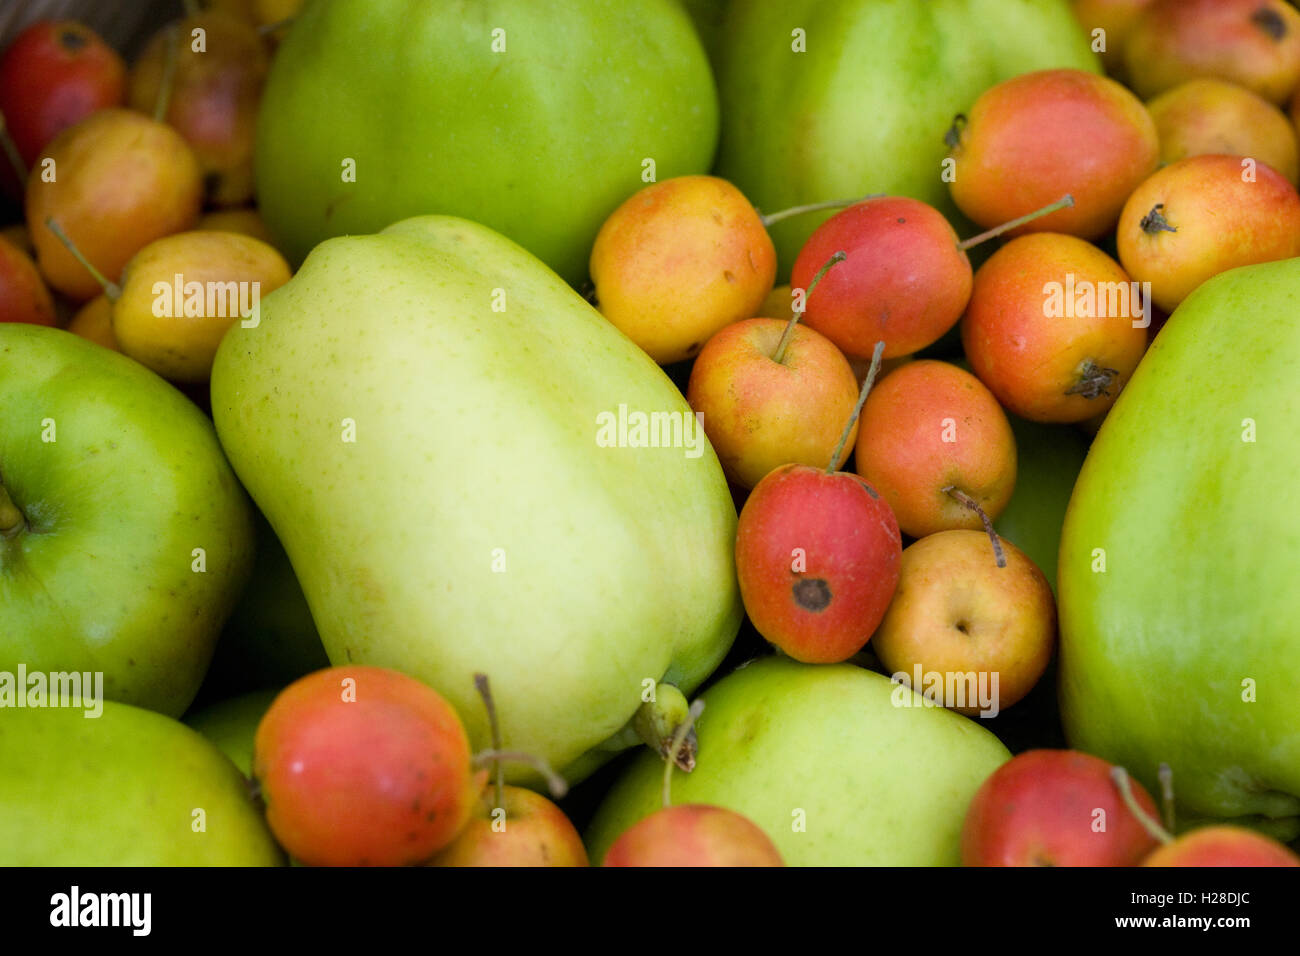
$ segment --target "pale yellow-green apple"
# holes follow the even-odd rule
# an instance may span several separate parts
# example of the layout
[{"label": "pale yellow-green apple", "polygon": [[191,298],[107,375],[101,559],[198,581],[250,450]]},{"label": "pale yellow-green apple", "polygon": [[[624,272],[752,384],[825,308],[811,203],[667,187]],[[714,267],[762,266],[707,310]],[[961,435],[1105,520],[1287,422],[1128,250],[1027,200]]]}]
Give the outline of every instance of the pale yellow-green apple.
[{"label": "pale yellow-green apple", "polygon": [[1300,833],[1300,630],[1300,594],[1293,582],[1300,561],[1300,513],[1288,506],[1300,457],[1294,424],[1300,416],[1300,327],[1292,320],[1300,291],[1300,259],[1233,269],[1201,285],[1172,315],[1102,425],[1076,483],[1062,532],[1058,577],[1060,620],[1060,706],[1070,746],[1111,760],[1153,789],[1160,762],[1171,765],[1181,821],[1215,817],[1262,825],[1286,840]]},{"label": "pale yellow-green apple", "polygon": [[[675,775],[671,792],[675,803],[716,805],[744,815],[770,837],[787,865],[957,865],[960,861],[960,836],[967,807],[982,781],[1010,756],[1005,747],[979,723],[927,702],[907,687],[854,665],[809,665],[774,656],[749,663],[710,687],[703,697],[707,705],[697,724],[699,757],[693,773]],[[662,808],[663,761],[655,754],[639,754],[606,796],[586,835],[593,863],[600,862],[615,839],[636,822]]]},{"label": "pale yellow-green apple", "polygon": [[1,324],[0,329],[0,661],[0,671],[102,672],[105,696],[179,717],[199,689],[219,633],[246,581],[254,554],[251,507],[220,447],[211,422],[181,393],[138,363],[66,331],[24,324]]},{"label": "pale yellow-green apple", "polygon": [[655,363],[535,257],[484,226],[451,217],[418,217],[368,236],[342,237],[320,244],[289,283],[264,298],[257,327],[232,326],[218,352],[212,375],[212,405],[219,435],[234,465],[286,549],[331,660],[397,668],[430,684],[454,703],[477,747],[488,742],[487,719],[475,691],[474,674],[490,673],[507,749],[529,751],[576,778],[637,738],[633,717],[644,704],[653,710],[672,694],[653,693],[657,681],[689,693],[720,663],[738,630],[741,612],[734,562],[735,509],[717,458],[682,395]]},{"label": "pale yellow-green apple", "polygon": [[916,692],[926,694],[925,674],[966,675],[955,685],[956,700],[934,693],[941,704],[966,715],[991,717],[1022,699],[1043,676],[1056,645],[1056,610],[1051,588],[1041,570],[1010,541],[998,541],[1006,563],[999,567],[985,532],[961,529],[927,535],[902,551],[897,590],[870,644],[887,673],[904,678]]},{"label": "pale yellow-green apple", "polygon": [[109,700],[96,718],[80,707],[55,707],[0,710],[0,864],[7,866],[246,866],[283,864],[284,860],[240,772],[210,741],[169,717]]}]

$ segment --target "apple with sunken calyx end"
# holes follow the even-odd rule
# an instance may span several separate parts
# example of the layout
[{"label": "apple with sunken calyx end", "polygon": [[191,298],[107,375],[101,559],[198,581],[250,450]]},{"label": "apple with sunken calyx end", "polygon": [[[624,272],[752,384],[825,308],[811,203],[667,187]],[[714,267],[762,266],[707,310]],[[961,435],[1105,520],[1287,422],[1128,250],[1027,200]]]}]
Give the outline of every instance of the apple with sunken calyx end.
[{"label": "apple with sunken calyx end", "polygon": [[[963,828],[962,857],[965,866],[1136,866],[1160,844],[1135,814],[1111,777],[1112,765],[1096,756],[1072,750],[1035,749],[1021,753],[997,769],[980,788],[971,803]],[[1138,784],[1134,798],[1149,815],[1158,811],[1149,793]]]},{"label": "apple with sunken calyx end", "polygon": [[1013,239],[992,255],[977,271],[971,298],[961,324],[962,346],[974,372],[1010,413],[1038,422],[1071,423],[1093,417],[1111,406],[1146,350],[1150,307],[1120,265],[1092,244],[1072,236],[1055,233],[1034,233]]},{"label": "apple with sunken calyx end", "polygon": [[887,500],[903,532],[917,538],[942,530],[983,527],[991,532],[990,520],[995,520],[1010,499],[1016,483],[1016,453],[1014,437],[1005,414],[991,392],[973,375],[951,364],[934,360],[916,360],[894,370],[876,385],[862,410],[856,448],[855,470]]},{"label": "apple with sunken calyx end", "polygon": [[0,406],[5,410],[0,435],[0,576],[7,597],[0,604],[0,670],[12,671],[23,662],[29,671],[103,671],[106,697],[179,716],[193,699],[210,660],[217,636],[247,577],[252,557],[252,511],[206,417],[176,390],[138,363],[61,330],[22,324],[0,324]]},{"label": "apple with sunken calyx end", "polygon": [[772,288],[776,267],[775,251],[762,219],[747,199],[730,182],[710,176],[690,175],[659,181],[631,195],[606,219],[596,236],[590,259],[595,304],[602,314],[662,365],[694,357],[713,335],[731,323],[751,317]]},{"label": "apple with sunken calyx end", "polygon": [[[220,206],[240,205],[253,197],[253,140],[259,102],[270,61],[265,42],[252,25],[226,13],[204,10],[162,27],[148,41],[131,68],[128,105],[144,113],[155,115],[180,132],[191,146],[202,169],[207,202]],[[199,30],[204,37],[203,49],[196,49],[192,39]]]},{"label": "apple with sunken calyx end", "polygon": [[[787,865],[957,865],[960,861],[960,831],[968,803],[984,779],[1010,755],[1004,746],[978,723],[944,709],[925,706],[922,697],[874,672],[847,664],[810,666],[776,655],[750,662],[711,686],[703,696],[708,710],[698,729],[701,758],[692,774],[675,777],[674,794],[682,803],[707,803],[741,813],[770,836]],[[605,798],[586,833],[592,861],[601,861],[612,842],[635,822],[662,808],[663,759],[647,752],[636,757]]]},{"label": "apple with sunken calyx end", "polygon": [[[822,335],[798,324],[800,316],[792,313],[787,319],[755,318],[729,324],[710,339],[693,364],[686,392],[687,400],[697,414],[730,482],[750,489],[775,468],[790,463],[819,465],[829,459],[857,397],[858,387],[852,368],[838,348]],[[828,270],[845,259],[839,252],[828,260],[808,288],[808,298]]]},{"label": "apple with sunken calyx end", "polygon": [[[750,493],[739,516],[736,544],[736,561],[742,599],[751,621],[763,637],[794,659],[808,663],[838,663],[858,652],[871,637],[895,594],[902,548],[898,525],[887,502],[859,475],[837,470],[875,376],[871,370],[825,469],[801,465],[784,465],[769,473]],[[878,344],[874,360],[877,370],[884,343]]]},{"label": "apple with sunken calyx end", "polygon": [[1124,72],[1124,48],[1140,13],[1153,0],[1072,0],[1073,11],[1080,24],[1093,40],[1094,50],[1100,40],[1105,46],[1098,51],[1109,75],[1122,80]]},{"label": "apple with sunken calyx end", "polygon": [[1140,185],[1127,200],[1117,228],[1117,250],[1125,270],[1134,280],[1150,283],[1151,297],[1163,311],[1172,312],[1195,288],[1213,276],[1237,267],[1300,256],[1300,194],[1280,173],[1247,157],[1199,154],[1165,166]]},{"label": "apple with sunken calyx end", "polygon": [[[45,149],[27,181],[25,212],[39,267],[53,289],[80,303],[101,292],[101,285],[46,224],[51,218],[58,223],[90,262],[109,279],[114,281],[134,254],[154,240],[189,228],[198,218],[202,196],[202,178],[196,158],[185,140],[173,128],[128,109],[102,109],[59,134]],[[57,174],[48,182],[41,167],[43,159],[50,159]]]},{"label": "apple with sunken calyx end", "polygon": [[1040,424],[1009,416],[1017,450],[1017,483],[1011,499],[995,522],[995,529],[1002,538],[1012,541],[1040,568],[1055,593],[1057,563],[1062,525],[1073,487],[1088,450],[1088,440],[1077,430],[1069,427]]},{"label": "apple with sunken calyx end", "polygon": [[53,299],[41,275],[32,259],[21,248],[5,239],[0,239],[0,323],[13,322],[50,326],[57,324]]},{"label": "apple with sunken calyx end", "polygon": [[1300,261],[1294,259],[1232,270],[1207,281],[1183,302],[1157,337],[1095,439],[1074,489],[1062,533],[1058,574],[1060,629],[1059,707],[1069,744],[1123,766],[1150,787],[1157,762],[1169,762],[1179,779],[1178,804],[1183,818],[1243,822],[1290,841],[1300,830],[1300,673],[1300,593],[1294,586],[1294,569],[1300,562],[1300,513],[1274,503],[1289,500],[1300,463],[1293,424],[1300,416],[1300,395],[1294,386],[1300,363],[1300,329],[1291,318],[1300,288]]},{"label": "apple with sunken calyx end", "polygon": [[[474,681],[491,726],[495,780],[492,786],[484,789],[465,824],[455,838],[427,863],[432,866],[456,867],[539,866],[555,867],[588,866],[589,862],[581,837],[562,810],[546,797],[525,788],[504,785],[503,765],[508,756],[502,749],[498,718],[487,675],[477,674]],[[553,797],[560,798],[565,794],[565,782],[551,774],[548,780]]]},{"label": "apple with sunken calyx end", "polygon": [[[762,209],[778,209],[811,200],[876,192],[921,199],[948,215],[956,214],[943,177],[944,137],[954,113],[994,83],[1025,71],[1067,66],[1099,71],[1101,66],[1064,0],[948,0],[944,3],[863,2],[859,0],[752,0],[730,4],[720,28],[716,72],[721,103],[722,133],[716,169]],[[773,226],[783,280],[804,242],[825,216],[809,215]]]},{"label": "apple with sunken calyx end", "polygon": [[0,866],[273,866],[285,860],[237,768],[215,746],[199,734],[167,716],[109,700],[102,703],[102,713],[87,720],[91,711],[78,707],[5,708],[0,727]]},{"label": "apple with sunken calyx end", "polygon": [[1300,13],[1282,0],[1156,0],[1144,9],[1131,29],[1125,49],[1125,65],[1129,83],[1139,96],[1147,99],[1188,80],[1210,76],[1234,82],[1279,105],[1285,103],[1300,80]]},{"label": "apple with sunken calyx end", "polygon": [[246,777],[251,777],[255,734],[260,721],[283,688],[258,690],[223,700],[186,714],[184,723],[201,734],[219,748]]},{"label": "apple with sunken calyx end", "polygon": [[[767,835],[751,821],[736,812],[715,806],[702,804],[672,805],[671,785],[675,759],[664,760],[661,808],[628,828],[613,842],[604,855],[601,866],[624,867],[736,867],[740,866],[779,867],[784,865],[781,855]],[[670,744],[669,756],[675,757],[677,748],[704,708],[703,702],[698,700],[690,706],[688,717]]]},{"label": "apple with sunken calyx end", "polygon": [[440,212],[470,219],[510,236],[575,286],[585,280],[592,240],[611,211],[648,181],[704,172],[712,165],[718,122],[717,98],[709,64],[688,17],[675,0],[579,0],[549,7],[529,0],[481,0],[468,20],[462,0],[336,0],[305,5],[273,58],[260,109],[255,137],[255,180],[260,212],[288,258],[295,265],[326,237],[372,233],[409,216]]},{"label": "apple with sunken calyx end", "polygon": [[1295,186],[1300,170],[1296,128],[1279,107],[1245,88],[1216,78],[1206,77],[1188,81],[1166,91],[1148,102],[1147,107],[1157,129],[1162,164],[1168,164],[1192,155],[1219,154],[1251,157],[1272,167]]},{"label": "apple with sunken calyx end", "polygon": [[1041,570],[1011,542],[999,542],[1005,562],[1000,566],[989,552],[989,540],[983,532],[961,529],[927,535],[903,550],[898,569],[897,590],[870,644],[885,670],[925,696],[934,688],[918,685],[916,679],[932,675],[969,675],[954,686],[957,699],[948,699],[946,677],[942,704],[968,716],[993,716],[1022,699],[1039,681],[1047,667],[1056,645],[1056,610],[1051,588]]},{"label": "apple with sunken calyx end", "polygon": [[1074,205],[1022,225],[1015,234],[1033,231],[1059,232],[1094,240],[1111,231],[1130,192],[1156,169],[1159,157],[1156,129],[1142,102],[1116,81],[1076,69],[1037,71],[1010,79],[985,91],[965,115],[958,115],[950,137],[955,168],[950,186],[955,204],[974,222],[985,227],[1025,214],[1065,192],[1074,197]]},{"label": "apple with sunken calyx end", "polygon": [[415,679],[385,668],[353,666],[328,668],[303,677],[282,691],[262,717],[255,735],[252,770],[267,806],[267,821],[278,842],[298,861],[318,866],[407,865],[423,862],[452,841],[466,822],[488,774],[473,769],[468,739],[455,711],[439,693]]},{"label": "apple with sunken calyx end", "polygon": [[[320,244],[292,280],[263,299],[258,327],[231,326],[216,355],[210,394],[222,444],[288,553],[331,660],[394,667],[429,683],[457,705],[473,741],[486,745],[489,730],[473,690],[473,674],[491,670],[496,702],[510,717],[505,746],[539,755],[574,779],[638,739],[635,721],[646,679],[690,693],[724,659],[743,617],[734,567],[735,507],[718,461],[684,398],[658,365],[537,259],[487,227],[450,217],[416,217],[374,235],[342,237]],[[520,460],[528,460],[535,479],[521,483],[513,478]],[[455,428],[425,427],[455,409]]]}]

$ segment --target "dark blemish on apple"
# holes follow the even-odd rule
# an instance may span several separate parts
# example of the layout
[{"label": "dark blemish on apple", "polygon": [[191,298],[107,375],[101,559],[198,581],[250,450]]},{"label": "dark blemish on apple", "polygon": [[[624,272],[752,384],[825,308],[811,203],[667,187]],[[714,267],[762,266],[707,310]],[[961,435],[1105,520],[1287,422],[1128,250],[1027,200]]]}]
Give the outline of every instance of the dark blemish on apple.
[{"label": "dark blemish on apple", "polygon": [[829,604],[832,596],[828,583],[823,579],[814,579],[804,578],[794,584],[792,591],[795,601],[804,609],[815,612],[823,611]]},{"label": "dark blemish on apple", "polygon": [[59,37],[59,43],[62,48],[69,52],[74,52],[83,48],[87,43],[86,38],[78,32],[69,29],[62,32]]},{"label": "dark blemish on apple", "polygon": [[1280,15],[1274,10],[1268,7],[1261,6],[1252,14],[1251,19],[1254,24],[1273,39],[1279,41],[1286,36],[1286,25]]},{"label": "dark blemish on apple", "polygon": [[425,816],[426,822],[432,823],[437,817],[437,812],[431,809]]},{"label": "dark blemish on apple", "polygon": [[963,634],[969,635],[969,623],[963,619],[955,623],[956,629]]},{"label": "dark blemish on apple", "polygon": [[904,224],[907,220],[903,217],[899,217],[896,221],[900,224]]},{"label": "dark blemish on apple", "polygon": [[733,284],[736,282],[736,277],[732,272],[728,270],[724,270],[723,274],[726,281]]}]

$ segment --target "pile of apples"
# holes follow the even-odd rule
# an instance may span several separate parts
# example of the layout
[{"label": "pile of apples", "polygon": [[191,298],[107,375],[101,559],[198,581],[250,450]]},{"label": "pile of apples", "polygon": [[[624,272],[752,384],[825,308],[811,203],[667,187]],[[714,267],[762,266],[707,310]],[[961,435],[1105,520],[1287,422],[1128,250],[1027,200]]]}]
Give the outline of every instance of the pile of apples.
[{"label": "pile of apples", "polygon": [[[858,709],[880,724],[924,705],[952,784],[914,817],[920,851],[942,859],[958,838],[964,865],[1300,866],[1287,845],[1246,827],[1217,823],[1174,836],[1176,780],[1162,766],[1160,803],[1121,766],[1078,749],[1032,747],[1013,757],[978,723],[1018,705],[1046,680],[1058,655],[1057,552],[1065,501],[1022,543],[1008,510],[1021,480],[1021,436],[1068,429],[1079,445],[1096,435],[1172,312],[1206,283],[1233,269],[1300,258],[1300,14],[1284,4],[1241,0],[1074,0],[1073,9],[1110,76],[1067,67],[1027,71],[984,89],[947,131],[942,203],[900,194],[804,197],[805,205],[762,212],[734,181],[700,172],[645,179],[587,236],[589,283],[573,282],[560,252],[545,263],[484,225],[415,208],[380,233],[331,237],[300,254],[308,228],[268,228],[257,209],[280,154],[256,169],[263,89],[295,26],[328,3],[212,3],[158,30],[131,66],[88,27],[72,20],[31,24],[0,54],[1,187],[25,220],[0,234],[0,322],[64,329],[0,334],[0,414],[64,428],[58,491],[94,515],[121,506],[134,529],[115,557],[135,585],[117,593],[94,540],[53,574],[64,594],[88,595],[73,624],[37,600],[28,618],[5,579],[46,572],[60,518],[10,465],[36,460],[35,438],[0,444],[0,622],[29,635],[76,633],[48,657],[0,643],[0,672],[36,657],[75,672],[109,671],[103,735],[53,711],[0,709],[0,774],[50,751],[36,784],[0,783],[0,862],[49,863],[57,852],[19,838],[29,831],[89,833],[96,860],[450,866],[765,866],[785,863],[785,835],[717,796],[733,785],[702,773],[713,752],[738,789],[817,766],[753,767],[745,749],[783,719],[844,747],[845,789],[892,744],[861,739]],[[699,422],[711,454],[592,458],[589,421],[618,392]],[[203,806],[220,835],[198,845],[43,800],[89,766],[111,777],[124,806],[146,789],[177,807]],[[107,427],[133,435],[138,488],[80,493],[76,470],[118,450],[78,424],[101,401]],[[649,745],[605,799],[585,840],[557,801],[621,748]],[[785,257],[770,227],[815,216],[818,222]],[[990,696],[950,698],[942,676],[987,677]],[[762,660],[727,658],[743,609]],[[202,695],[203,680],[271,662],[268,672]],[[445,410],[480,424],[447,445]],[[870,782],[904,793],[896,763]],[[538,386],[519,381],[519,367],[554,369]],[[696,698],[725,659],[743,664]],[[319,218],[359,214],[331,198]],[[260,664],[229,663],[237,639]],[[423,539],[431,527],[476,552]],[[560,486],[591,510],[554,503]],[[503,589],[524,574],[523,602]],[[599,648],[573,635],[614,634]],[[554,570],[584,562],[577,581]],[[165,753],[185,776],[158,769]]]}]

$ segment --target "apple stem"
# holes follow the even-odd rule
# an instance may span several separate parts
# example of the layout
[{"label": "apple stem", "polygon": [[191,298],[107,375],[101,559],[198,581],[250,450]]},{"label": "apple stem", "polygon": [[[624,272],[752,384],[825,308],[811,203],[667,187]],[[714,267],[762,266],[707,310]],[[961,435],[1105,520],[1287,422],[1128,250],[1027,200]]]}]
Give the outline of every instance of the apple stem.
[{"label": "apple stem", "polygon": [[[497,714],[490,688],[489,677],[485,674],[477,672],[474,676],[475,686],[482,700],[489,719],[492,749],[498,752],[502,750],[502,744]],[[502,761],[497,761],[495,765],[495,807],[504,809],[504,766]]]},{"label": "apple stem", "polygon": [[1161,786],[1164,823],[1166,829],[1171,833],[1175,831],[1176,820],[1172,769],[1168,763],[1160,762],[1157,775]]},{"label": "apple stem", "polygon": [[804,295],[804,309],[793,314],[792,318],[788,321],[772,359],[778,364],[782,364],[788,345],[798,321],[807,309],[807,303],[813,291],[827,272],[836,264],[846,260],[847,254],[841,250],[832,255],[813,277]]},{"label": "apple stem", "polygon": [[844,208],[871,199],[884,197],[885,193],[874,193],[851,199],[836,199],[795,206],[766,215],[760,213],[760,218],[765,228],[783,220],[807,213],[829,209],[835,209]]},{"label": "apple stem", "polygon": [[1026,223],[1064,208],[1074,206],[1073,196],[1067,194],[1060,199],[1039,209],[1016,218],[958,243],[958,249],[964,251]]},{"label": "apple stem", "polygon": [[568,792],[568,785],[564,778],[557,774],[545,759],[539,756],[520,751],[510,751],[490,748],[474,754],[473,763],[476,768],[482,768],[491,763],[514,762],[527,764],[537,770],[546,780],[549,791],[556,800],[561,798]]},{"label": "apple stem", "polygon": [[1006,568],[1006,558],[992,521],[975,499],[955,486],[949,485],[942,490],[967,508],[975,512],[980,518],[991,541],[997,567]]},{"label": "apple stem", "polygon": [[0,483],[0,538],[11,538],[27,528],[25,516],[13,502],[6,488]]},{"label": "apple stem", "polygon": [[28,171],[13,139],[8,130],[3,112],[0,110],[0,145],[3,149],[10,163],[18,177],[20,186],[25,185],[28,175]]},{"label": "apple stem", "polygon": [[108,280],[82,253],[53,218],[52,216],[46,216],[45,225],[90,273],[102,287],[106,296],[111,302],[115,302],[121,297],[122,291],[118,285]]},{"label": "apple stem", "polygon": [[883,340],[877,342],[873,351],[872,359],[853,411],[841,434],[827,467],[825,473],[831,475],[838,471],[850,435],[859,418],[865,402],[878,374],[882,360],[884,345]]},{"label": "apple stem", "polygon": [[169,108],[174,82],[180,39],[180,28],[178,24],[173,24],[168,27],[165,43],[163,73],[153,115],[155,122],[164,122]]},{"label": "apple stem", "polygon": [[944,144],[949,147],[950,151],[955,149],[960,145],[962,133],[968,123],[968,118],[965,114],[959,113],[955,115],[951,125],[944,135]]},{"label": "apple stem", "polygon": [[662,792],[662,799],[664,808],[671,807],[671,785],[672,775],[676,765],[677,754],[687,735],[703,711],[705,705],[703,699],[698,699],[691,704],[686,717],[678,727],[671,742],[669,751],[665,761]]},{"label": "apple stem", "polygon": [[1151,836],[1162,844],[1167,844],[1173,841],[1173,836],[1157,821],[1151,817],[1137,801],[1133,793],[1129,777],[1124,767],[1116,766],[1111,769],[1110,775],[1120,793],[1122,800],[1138,821]]}]

